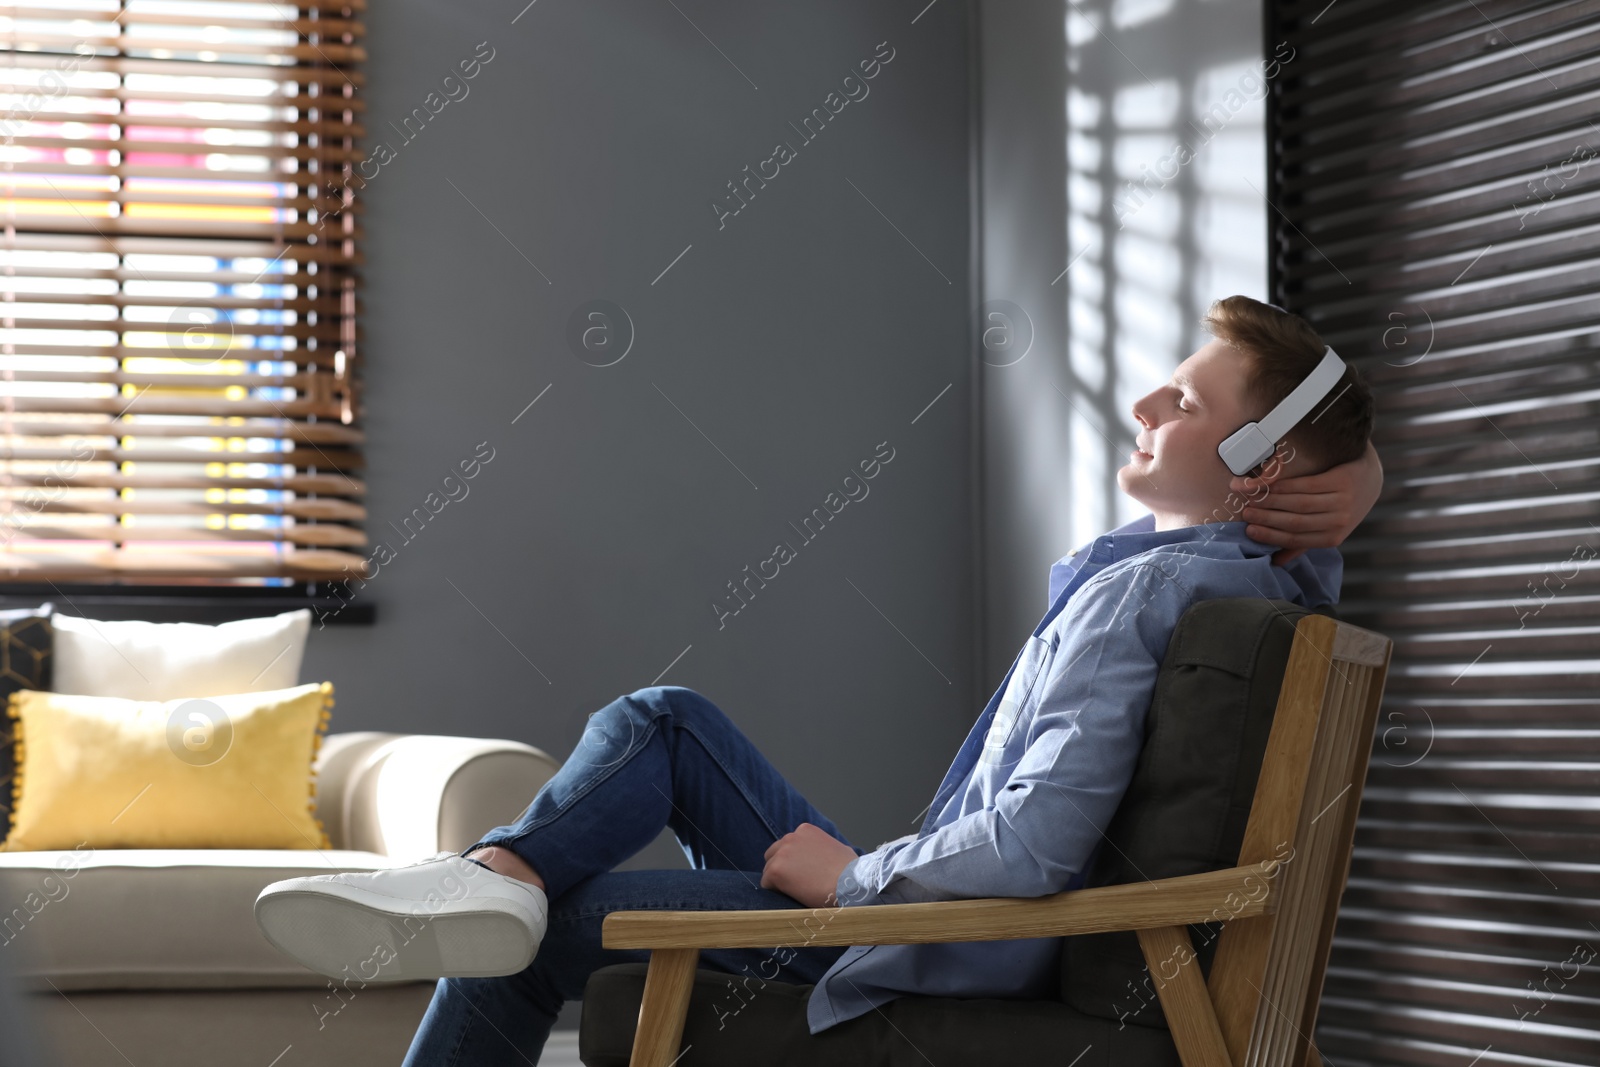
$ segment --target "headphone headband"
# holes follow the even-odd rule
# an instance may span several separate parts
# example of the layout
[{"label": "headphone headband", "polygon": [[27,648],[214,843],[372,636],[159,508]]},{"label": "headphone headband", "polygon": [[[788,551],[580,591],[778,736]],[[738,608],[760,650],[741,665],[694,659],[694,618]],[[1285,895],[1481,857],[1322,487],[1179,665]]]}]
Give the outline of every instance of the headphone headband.
[{"label": "headphone headband", "polygon": [[1343,376],[1347,366],[1331,347],[1325,346],[1325,352],[1317,367],[1260,421],[1248,423],[1225,439],[1218,447],[1219,456],[1234,474],[1242,476],[1272,455],[1278,442],[1314,408],[1334,387]]}]

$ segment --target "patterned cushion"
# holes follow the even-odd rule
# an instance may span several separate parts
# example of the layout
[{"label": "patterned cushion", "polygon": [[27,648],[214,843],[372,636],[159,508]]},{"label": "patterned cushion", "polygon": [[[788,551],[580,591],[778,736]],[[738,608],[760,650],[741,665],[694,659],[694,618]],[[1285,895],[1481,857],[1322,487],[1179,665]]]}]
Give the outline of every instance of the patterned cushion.
[{"label": "patterned cushion", "polygon": [[[38,607],[0,611],[0,708],[12,693],[23,689],[48,690],[52,685],[53,634],[51,618],[55,605],[46,603]],[[9,825],[11,808],[14,801],[13,719],[0,714],[0,826]]]}]

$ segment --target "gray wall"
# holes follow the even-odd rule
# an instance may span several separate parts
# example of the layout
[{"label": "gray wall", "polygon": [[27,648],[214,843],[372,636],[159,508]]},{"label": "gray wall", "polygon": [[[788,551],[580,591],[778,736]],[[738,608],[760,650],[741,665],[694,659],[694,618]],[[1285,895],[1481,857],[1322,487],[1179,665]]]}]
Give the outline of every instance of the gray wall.
[{"label": "gray wall", "polygon": [[[1196,322],[1213,299],[1236,292],[1265,299],[1264,141],[1259,0],[1070,0],[980,0],[982,307],[982,526],[985,631],[984,678],[997,684],[1046,606],[1048,567],[1071,549],[1144,510],[1116,489],[1115,472],[1133,446],[1132,401],[1163,381],[1205,339]],[[1179,143],[1191,149],[1192,159],[1180,166]]]},{"label": "gray wall", "polygon": [[[360,595],[379,605],[379,624],[314,631],[303,676],[337,683],[336,726],[516,737],[564,756],[596,707],[653,680],[697,688],[722,705],[805,793],[864,846],[912,829],[962,735],[1044,607],[1047,566],[1073,546],[1136,513],[1112,479],[1133,439],[1128,407],[1201,341],[1196,321],[1212,297],[1265,290],[1262,109],[1249,74],[1260,69],[1259,0],[1112,4],[1107,0],[979,0],[975,27],[962,3],[624,3],[444,4],[405,0],[371,16],[368,128],[394,151],[364,190],[371,531],[397,554]],[[569,319],[595,299],[624,307],[636,335],[625,359],[604,368],[579,359],[568,340]],[[788,531],[884,440],[896,457],[812,544]],[[808,144],[791,129],[885,40],[895,58]],[[408,542],[395,528],[482,441],[495,451],[469,489]],[[396,126],[482,41],[495,58],[409,142]],[[711,603],[785,538],[798,557],[720,630]],[[1032,345],[981,349],[982,504],[974,509],[974,323],[1012,322]],[[785,139],[797,157],[722,227],[710,204]],[[969,42],[979,54],[980,135],[970,156]],[[968,212],[974,194],[983,232],[981,291],[974,297]],[[1183,140],[1194,160],[1130,193]],[[640,862],[679,862],[658,844]]]},{"label": "gray wall", "polygon": [[[379,605],[377,625],[314,628],[302,677],[336,682],[335,730],[376,729],[517,738],[565,757],[594,709],[652,681],[693,687],[715,700],[806,795],[864,847],[912,830],[976,711],[970,320],[968,29],[962,4],[887,3],[615,2],[450,2],[402,0],[371,11],[367,148],[385,161],[365,187],[365,346],[370,532],[395,552],[358,596]],[[636,335],[626,357],[609,367],[583,362],[567,340],[569,318],[594,299],[623,307]],[[810,545],[790,530],[883,441],[895,457]],[[791,130],[886,40],[894,57],[810,144]],[[709,203],[785,139],[797,156],[723,229]],[[461,500],[448,504],[407,542],[398,527],[482,441],[494,451]],[[786,539],[798,556],[722,629],[711,604]],[[494,56],[409,142],[397,126],[483,41]],[[658,842],[639,862],[682,864],[682,855]]]}]

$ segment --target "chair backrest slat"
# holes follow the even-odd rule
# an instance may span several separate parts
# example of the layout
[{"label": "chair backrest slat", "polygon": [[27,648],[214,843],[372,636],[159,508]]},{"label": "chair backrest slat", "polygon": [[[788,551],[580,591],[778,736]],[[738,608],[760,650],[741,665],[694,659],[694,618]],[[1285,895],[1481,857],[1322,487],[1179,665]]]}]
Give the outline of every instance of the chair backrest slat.
[{"label": "chair backrest slat", "polygon": [[1228,923],[1221,935],[1208,984],[1231,1059],[1241,1067],[1276,1067],[1304,1062],[1339,900],[1348,870],[1354,826],[1391,644],[1387,638],[1317,614],[1299,621],[1239,858],[1240,865],[1275,861],[1272,913]]},{"label": "chair backrest slat", "polygon": [[[1359,806],[1360,789],[1366,778],[1393,643],[1384,637],[1371,656],[1360,660],[1358,669],[1365,672],[1362,700],[1355,732],[1354,762],[1350,774],[1356,785],[1347,799],[1336,811],[1339,822],[1335,840],[1342,862],[1331,885],[1332,898],[1322,913],[1320,928],[1315,931],[1312,977],[1302,1006],[1299,1031],[1309,1037],[1314,1030],[1337,917],[1338,903],[1348,879]],[[1343,631],[1354,631],[1370,637],[1378,636],[1346,626]],[[1295,1063],[1312,1062],[1301,1056]]]},{"label": "chair backrest slat", "polygon": [[1338,893],[1331,885],[1335,870],[1343,872],[1337,838],[1341,824],[1338,815],[1354,792],[1355,741],[1370,668],[1335,660],[1328,679],[1328,693],[1320,723],[1296,843],[1297,857],[1305,857],[1298,871],[1288,866],[1268,964],[1263,1007],[1257,1013],[1254,1038],[1245,1062],[1250,1067],[1287,1064],[1302,1056],[1310,1034],[1302,1034],[1303,1007],[1312,981],[1314,959],[1324,916],[1337,907]]}]

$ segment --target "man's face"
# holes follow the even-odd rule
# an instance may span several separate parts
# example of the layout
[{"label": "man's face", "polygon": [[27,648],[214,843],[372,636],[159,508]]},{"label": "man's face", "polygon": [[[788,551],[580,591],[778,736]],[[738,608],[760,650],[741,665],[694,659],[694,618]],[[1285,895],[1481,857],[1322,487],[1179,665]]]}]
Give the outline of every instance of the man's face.
[{"label": "man's face", "polygon": [[1168,529],[1224,517],[1232,473],[1217,453],[1219,444],[1234,431],[1263,414],[1247,404],[1244,394],[1245,359],[1240,351],[1213,339],[1180,364],[1168,382],[1137,401],[1132,410],[1137,424],[1136,451],[1118,473],[1119,488],[1155,513],[1158,528]]}]

